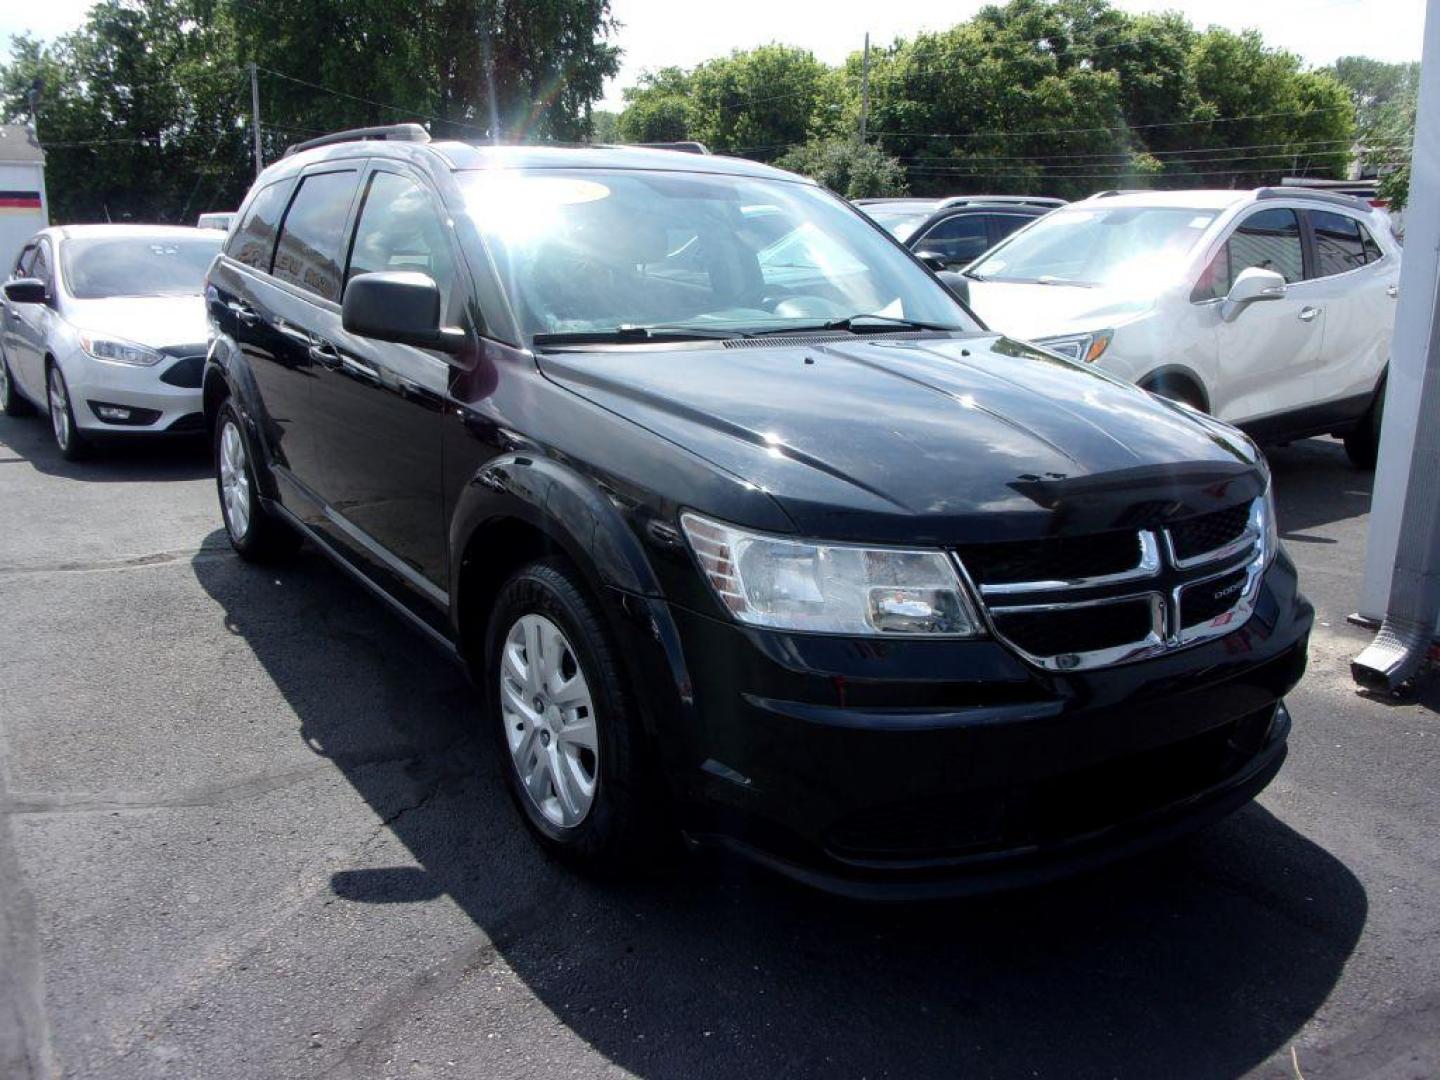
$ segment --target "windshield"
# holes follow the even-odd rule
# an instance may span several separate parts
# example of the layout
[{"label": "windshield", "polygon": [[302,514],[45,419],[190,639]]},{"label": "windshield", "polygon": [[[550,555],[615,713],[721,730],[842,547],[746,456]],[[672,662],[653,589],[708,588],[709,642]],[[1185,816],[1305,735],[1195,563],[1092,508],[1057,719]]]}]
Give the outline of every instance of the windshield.
[{"label": "windshield", "polygon": [[217,236],[197,236],[113,237],[73,237],[62,244],[61,253],[66,289],[75,299],[94,299],[122,296],[177,296],[202,294],[204,276],[223,239]]},{"label": "windshield", "polygon": [[1172,276],[1183,267],[1182,261],[1217,216],[1218,211],[1167,207],[1062,208],[1049,214],[969,267],[967,274],[978,279],[1014,282],[1074,284],[1091,286],[1133,284],[1139,286]]},{"label": "windshield", "polygon": [[491,248],[528,335],[600,333],[635,327],[755,333],[815,327],[860,316],[974,329],[950,294],[846,204],[810,185],[784,181],[691,173],[630,170],[549,170],[460,173],[469,211]]},{"label": "windshield", "polygon": [[902,242],[908,241],[922,223],[930,217],[934,210],[873,209],[865,208],[871,218]]}]

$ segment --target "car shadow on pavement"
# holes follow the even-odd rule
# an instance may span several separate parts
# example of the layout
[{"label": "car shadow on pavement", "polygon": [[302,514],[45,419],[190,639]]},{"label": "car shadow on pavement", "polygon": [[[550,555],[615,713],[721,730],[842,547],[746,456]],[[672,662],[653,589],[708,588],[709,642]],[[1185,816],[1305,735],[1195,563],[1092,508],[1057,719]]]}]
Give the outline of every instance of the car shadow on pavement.
[{"label": "car shadow on pavement", "polygon": [[[1165,851],[1042,890],[921,907],[862,907],[809,892],[721,858],[683,858],[648,881],[623,886],[591,882],[548,860],[531,843],[500,782],[497,757],[479,729],[479,708],[461,674],[416,634],[308,548],[291,565],[260,570],[233,558],[197,558],[192,572],[223,611],[228,631],[246,640],[299,720],[297,736],[336,766],[414,858],[414,865],[343,869],[331,877],[338,904],[386,905],[452,899],[494,945],[478,940],[472,958],[427,957],[417,939],[415,965],[449,970],[388,998],[393,1016],[439,1013],[453,1043],[483,1044],[494,1015],[481,1005],[497,954],[554,1016],[612,1063],[643,1077],[1032,1075],[1209,1077],[1239,1074],[1283,1053],[1287,1072],[1290,1040],[1328,997],[1367,922],[1367,894],[1345,865],[1257,805]],[[362,1042],[347,1049],[351,1065],[381,1064],[400,1033],[389,1016],[367,1021]]]},{"label": "car shadow on pavement", "polygon": [[176,436],[151,439],[113,440],[91,448],[89,456],[78,462],[66,461],[55,444],[48,418],[39,415],[16,417],[0,415],[0,468],[24,459],[42,473],[65,478],[96,482],[119,482],[192,480],[211,475],[213,465],[208,441],[202,436]]},{"label": "car shadow on pavement", "polygon": [[1311,531],[1339,521],[1363,516],[1370,511],[1374,471],[1362,470],[1350,463],[1341,442],[1333,439],[1317,438],[1298,441],[1287,446],[1266,448],[1266,456],[1272,471],[1282,537],[1286,542],[1332,544],[1335,540],[1314,535]]}]

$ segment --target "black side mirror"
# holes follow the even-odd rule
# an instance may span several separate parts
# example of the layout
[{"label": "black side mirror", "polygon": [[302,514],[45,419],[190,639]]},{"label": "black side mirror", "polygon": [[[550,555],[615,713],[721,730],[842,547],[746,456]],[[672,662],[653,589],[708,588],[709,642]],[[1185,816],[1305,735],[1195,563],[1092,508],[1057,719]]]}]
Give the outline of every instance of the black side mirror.
[{"label": "black side mirror", "polygon": [[16,303],[47,304],[50,300],[48,287],[43,281],[33,278],[21,278],[9,282],[4,285],[4,292],[7,300]]},{"label": "black side mirror", "polygon": [[428,275],[416,272],[386,271],[363,274],[350,280],[345,289],[342,304],[342,326],[347,332],[360,336],[430,349],[452,354],[461,352],[468,341],[465,332],[458,327],[443,327],[440,323],[442,300],[439,287]]},{"label": "black side mirror", "polygon": [[970,302],[969,287],[969,279],[963,273],[948,271],[938,271],[937,275],[944,285],[963,303],[968,306]]},{"label": "black side mirror", "polygon": [[937,272],[948,269],[948,264],[945,256],[933,251],[927,250],[915,252],[917,258],[924,263],[931,269]]}]

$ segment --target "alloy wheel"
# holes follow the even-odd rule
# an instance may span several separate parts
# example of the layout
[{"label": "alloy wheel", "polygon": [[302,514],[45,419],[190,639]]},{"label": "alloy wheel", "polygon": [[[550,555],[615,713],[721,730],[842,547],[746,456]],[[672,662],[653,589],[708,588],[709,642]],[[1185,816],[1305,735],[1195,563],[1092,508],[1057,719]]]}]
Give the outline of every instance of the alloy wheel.
[{"label": "alloy wheel", "polygon": [[594,802],[598,777],[598,743],[593,698],[573,645],[561,629],[547,617],[530,612],[513,622],[502,647],[499,687],[501,716],[512,760],[526,797],[547,821],[558,828],[572,828],[583,822]]},{"label": "alloy wheel", "polygon": [[226,523],[234,539],[243,541],[249,529],[251,513],[251,497],[244,442],[237,424],[227,417],[222,428],[218,466],[223,507]]},{"label": "alloy wheel", "polygon": [[62,451],[69,450],[72,436],[70,407],[64,379],[57,368],[51,367],[48,377],[48,400],[53,429],[57,443]]}]

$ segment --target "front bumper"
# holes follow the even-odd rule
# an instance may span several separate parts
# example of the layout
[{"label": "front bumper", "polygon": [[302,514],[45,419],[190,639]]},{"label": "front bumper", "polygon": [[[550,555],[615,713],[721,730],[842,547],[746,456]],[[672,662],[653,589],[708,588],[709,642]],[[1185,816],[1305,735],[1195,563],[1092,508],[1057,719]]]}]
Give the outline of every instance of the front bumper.
[{"label": "front bumper", "polygon": [[1039,882],[1139,850],[1229,813],[1263,789],[1283,762],[1290,723],[1282,698],[1303,674],[1313,610],[1297,591],[1293,563],[1282,553],[1265,575],[1251,620],[1229,635],[1149,660],[1076,674],[1040,672],[994,641],[879,641],[763,632],[671,607],[694,687],[686,723],[661,733],[692,841],[731,848],[813,886],[860,897],[922,897],[964,894]]},{"label": "front bumper", "polygon": [[[152,367],[131,366],[99,361],[77,351],[62,364],[77,428],[87,435],[141,435],[203,433],[202,392],[198,383],[204,359],[169,357]],[[104,418],[96,411],[100,404],[118,406],[133,411],[129,422],[115,422]],[[187,385],[176,385],[165,378],[178,380]]]}]

